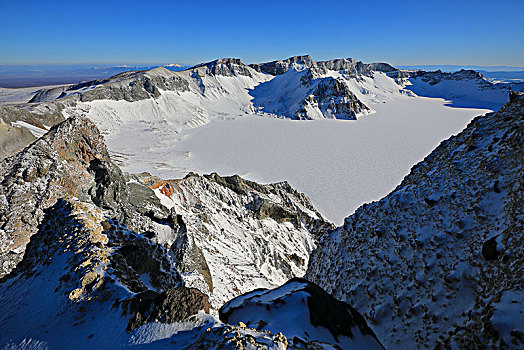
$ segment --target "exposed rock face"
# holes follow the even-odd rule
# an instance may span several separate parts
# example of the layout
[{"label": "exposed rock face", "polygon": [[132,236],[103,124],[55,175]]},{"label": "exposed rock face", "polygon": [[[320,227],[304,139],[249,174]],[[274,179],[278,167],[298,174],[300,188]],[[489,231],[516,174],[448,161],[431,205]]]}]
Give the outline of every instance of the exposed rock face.
[{"label": "exposed rock face", "polygon": [[431,85],[437,84],[443,80],[485,80],[487,84],[485,85],[491,85],[485,78],[482,73],[472,70],[466,70],[462,69],[459,71],[450,73],[446,72],[443,72],[439,70],[430,72],[422,71],[415,71],[410,74],[410,76],[415,78],[420,77],[423,81],[427,82]]},{"label": "exposed rock face", "polygon": [[[113,332],[116,338],[125,330],[130,332],[144,324],[153,322],[170,323],[181,321],[202,310],[209,312],[208,296],[196,290],[183,287],[181,277],[175,269],[167,250],[145,236],[129,230],[117,220],[108,218],[101,209],[92,204],[78,201],[59,199],[56,204],[46,210],[37,232],[32,236],[22,260],[14,270],[0,280],[0,307],[5,311],[0,318],[3,329],[0,343],[4,344],[9,339],[16,339],[20,336],[41,338],[35,328],[51,327],[57,317],[69,327],[69,334],[63,334],[64,326],[56,325],[50,340],[60,347],[66,344],[70,335],[83,333],[73,328],[79,324],[90,323],[99,317],[102,325],[106,322],[105,315],[111,315]],[[75,325],[67,321],[68,317],[75,320]],[[90,324],[91,332],[95,332],[96,326]],[[18,320],[7,325],[6,320]],[[40,308],[33,305],[44,302]],[[14,302],[13,295],[18,296]],[[33,313],[39,314],[35,319]]]},{"label": "exposed rock face", "polygon": [[[93,293],[107,283],[113,283],[116,279],[132,293],[144,292],[151,288],[155,290],[163,290],[175,288],[181,285],[180,275],[173,267],[166,249],[144,236],[129,230],[116,220],[105,217],[104,212],[94,205],[80,201],[59,199],[56,204],[46,210],[38,230],[31,238],[22,260],[11,273],[4,277],[4,282],[19,275],[31,276],[44,266],[50,265],[54,256],[58,254],[68,254],[66,273],[58,278],[60,288],[64,287],[63,293],[73,301],[88,300],[94,297]],[[73,289],[67,285],[79,287]],[[110,297],[105,294],[99,297]]]},{"label": "exposed rock face", "polygon": [[304,100],[302,108],[296,112],[297,119],[315,119],[315,113],[318,109],[325,118],[342,119],[356,120],[357,116],[372,111],[353,94],[345,83],[339,80],[330,77],[322,79],[316,86],[310,95]]},{"label": "exposed rock face", "polygon": [[30,111],[25,109],[8,106],[0,106],[0,161],[16,153],[32,142],[37,138],[32,131],[25,126],[18,123],[23,122],[44,133],[52,126],[65,119],[60,111],[65,107],[61,103],[51,106],[42,106],[36,110]]},{"label": "exposed rock face", "polygon": [[160,90],[166,90],[183,92],[184,91],[189,91],[189,85],[188,81],[171,71],[162,67],[143,72],[125,72],[113,77],[107,82],[93,89],[87,90],[81,94],[80,100],[86,102],[101,99],[124,100],[131,102],[160,96]]},{"label": "exposed rock face", "polygon": [[162,89],[164,91],[178,91],[180,92],[189,91],[189,82],[177,74],[163,67],[158,67],[153,69],[145,71],[134,71],[124,72],[107,79],[97,80],[76,84],[47,89],[43,89],[36,93],[29,102],[33,103],[50,102],[59,99],[63,99],[67,97],[73,97],[83,102],[103,99],[116,100],[124,100],[130,102],[159,97]]},{"label": "exposed rock face", "polygon": [[336,59],[325,61],[320,61],[314,62],[309,55],[291,57],[285,60],[278,60],[270,62],[258,64],[252,64],[249,66],[258,71],[273,75],[280,75],[285,73],[296,64],[302,65],[313,70],[319,74],[326,74],[329,70],[334,71],[341,71],[345,74],[351,75],[355,77],[360,75],[370,76],[373,71],[388,73],[391,73],[394,78],[400,77],[399,70],[386,63],[373,63],[367,64],[352,58],[342,59]]},{"label": "exposed rock face", "polygon": [[524,294],[522,290],[523,262],[522,240],[524,217],[522,213],[523,166],[524,100],[516,100],[505,105],[499,112],[475,118],[463,132],[445,141],[422,162],[413,167],[412,171],[392,193],[380,201],[365,205],[346,220],[344,226],[325,236],[318,248],[313,252],[306,277],[317,283],[338,298],[349,302],[364,315],[387,347],[416,346],[420,348],[446,347],[476,348],[484,346],[520,348],[523,344],[522,310],[514,306],[524,303]]},{"label": "exposed rock face", "polygon": [[202,63],[189,69],[194,70],[200,71],[205,67],[205,74],[213,76],[221,75],[222,76],[243,76],[252,77],[252,72],[249,67],[243,64],[240,59],[232,58],[225,58],[219,59],[206,63]]},{"label": "exposed rock face", "polygon": [[30,236],[35,233],[46,208],[52,206],[58,198],[65,196],[77,197],[79,188],[91,181],[88,170],[90,161],[96,159],[108,161],[109,158],[102,139],[97,133],[93,124],[85,119],[72,119],[55,127],[46,135],[16,155],[2,161],[0,168],[1,185],[0,190],[0,200],[3,204],[0,208],[0,234],[1,250],[0,261],[1,275],[7,273],[21,260],[26,245],[29,241]]},{"label": "exposed rock face", "polygon": [[261,286],[269,287],[279,285],[290,278],[303,275],[307,266],[308,256],[314,246],[319,233],[334,228],[314,208],[304,195],[294,190],[286,183],[263,185],[245,180],[238,176],[221,177],[216,174],[200,176],[193,173],[183,179],[166,181],[143,175],[137,177],[137,181],[150,185],[165,205],[172,208],[179,216],[176,221],[180,228],[176,234],[162,236],[163,243],[169,247],[177,268],[181,271],[186,284],[209,294],[212,307],[217,308],[229,299],[240,294]]},{"label": "exposed rock face", "polygon": [[[208,287],[203,289],[210,292],[213,293],[213,279],[206,259],[202,251],[196,243],[192,235],[188,233],[186,225],[182,224],[174,242],[171,248],[171,253],[174,258],[175,267],[182,273],[188,273],[190,274],[195,272],[203,277],[203,279],[207,286]],[[178,221],[182,222],[182,216],[180,215]]]},{"label": "exposed rock face", "polygon": [[4,159],[10,155],[15,154],[27,145],[37,139],[29,129],[20,127],[16,127],[6,123],[4,120],[0,118],[0,160]]},{"label": "exposed rock face", "polygon": [[169,289],[161,293],[150,291],[143,292],[123,301],[123,313],[133,315],[130,319],[126,330],[130,332],[139,327],[149,322],[153,322],[172,323],[185,320],[191,316],[197,314],[201,309],[209,313],[209,307],[208,296],[193,288],[180,287],[175,289]]},{"label": "exposed rock face", "polygon": [[[319,69],[314,66],[308,69],[294,64],[290,70],[256,87],[249,93],[254,97],[253,104],[262,111],[294,119],[321,119],[325,118],[338,119],[350,119],[354,120],[359,116],[373,112],[370,108],[360,101],[350,87],[350,80],[363,78],[354,71],[330,71]],[[334,73],[335,77],[329,75]]]},{"label": "exposed rock face", "polygon": [[241,322],[247,326],[259,330],[268,330],[274,333],[280,331],[295,345],[302,345],[312,342],[319,342],[341,347],[345,349],[384,349],[373,332],[368,326],[364,318],[357,311],[347,304],[337,300],[316,285],[303,279],[296,278],[273,290],[259,289],[238,297],[226,303],[219,311],[220,318],[224,323],[236,324]]},{"label": "exposed rock face", "polygon": [[336,71],[340,71],[347,75],[355,77],[364,76],[372,77],[373,71],[387,73],[392,77],[396,78],[399,77],[399,70],[386,63],[373,63],[367,64],[351,58],[347,59],[337,59],[326,61],[315,62],[314,66],[317,72],[325,74],[329,70]]},{"label": "exposed rock face", "polygon": [[278,60],[270,62],[258,64],[252,64],[249,66],[257,71],[273,75],[278,75],[286,73],[292,66],[294,64],[299,64],[304,65],[307,67],[312,67],[313,63],[312,59],[308,54],[303,56],[294,56],[289,58],[285,60]]},{"label": "exposed rock face", "polygon": [[111,215],[139,232],[177,230],[172,213],[162,206],[152,191],[145,186],[138,184],[128,185],[120,169],[111,163],[102,137],[92,122],[84,118],[74,117],[54,127],[45,135],[16,155],[2,161],[0,168],[0,252],[0,276],[8,273],[21,259],[29,239],[37,230],[46,208],[51,207],[59,198],[74,197],[96,204]]}]

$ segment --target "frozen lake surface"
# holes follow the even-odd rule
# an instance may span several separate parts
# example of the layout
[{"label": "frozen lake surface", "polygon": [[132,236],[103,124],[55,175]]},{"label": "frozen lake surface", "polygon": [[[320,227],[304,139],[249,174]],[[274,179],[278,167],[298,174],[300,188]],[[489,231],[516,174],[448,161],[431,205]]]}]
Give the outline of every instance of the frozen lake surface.
[{"label": "frozen lake surface", "polygon": [[268,117],[252,114],[221,116],[211,119],[208,124],[192,129],[171,133],[168,125],[164,128],[153,126],[122,125],[119,131],[107,135],[107,143],[116,158],[121,159],[123,170],[134,173],[147,171],[164,178],[179,178],[191,171],[202,173],[216,172],[222,175],[239,174],[248,179],[264,183],[286,181],[309,197],[315,206],[329,219],[338,225],[364,203],[380,199],[396,187],[414,164],[420,161],[443,140],[460,131],[477,115],[484,114],[489,110],[466,108],[453,108],[445,106],[446,101],[442,99],[403,96],[372,105],[376,113],[361,117],[357,121],[329,120],[298,121]]}]

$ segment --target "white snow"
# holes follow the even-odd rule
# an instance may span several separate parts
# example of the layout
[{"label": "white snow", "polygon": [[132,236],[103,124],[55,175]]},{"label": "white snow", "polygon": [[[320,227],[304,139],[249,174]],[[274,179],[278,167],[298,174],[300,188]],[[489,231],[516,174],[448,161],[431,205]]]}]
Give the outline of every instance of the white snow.
[{"label": "white snow", "polygon": [[483,81],[473,80],[460,80],[444,79],[433,86],[419,78],[410,78],[409,85],[405,86],[419,96],[446,98],[451,101],[447,104],[456,107],[477,107],[488,108],[496,110],[508,100],[508,91],[499,87],[488,86],[488,84],[482,85]]},{"label": "white snow", "polygon": [[[306,284],[294,281],[272,290],[259,290],[238,297],[225,304],[222,313],[229,314],[229,324],[245,323],[250,327],[268,330],[275,334],[281,331],[289,340],[296,337],[310,341],[316,341],[339,345],[344,349],[383,349],[373,336],[361,333],[358,326],[348,326],[353,334],[351,338],[345,335],[333,335],[328,328],[320,325],[315,325],[311,322],[311,318],[308,300],[312,295],[304,289]],[[260,328],[260,321],[264,322]]]},{"label": "white snow", "polygon": [[52,86],[33,87],[21,88],[6,88],[0,87],[0,105],[17,104],[26,103],[41,89],[46,89],[59,87],[64,85],[54,85]]},{"label": "white snow", "polygon": [[155,140],[155,130],[122,128],[119,135],[111,135],[106,139],[110,150],[121,153],[132,154],[123,165],[123,170],[135,173],[147,171],[165,178],[183,177],[189,171],[208,173],[215,171],[222,175],[239,174],[251,180],[267,183],[286,180],[295,188],[309,197],[320,212],[336,224],[341,224],[343,219],[363,203],[379,199],[391,191],[409,171],[411,167],[423,158],[444,139],[462,130],[474,116],[487,112],[487,110],[450,108],[444,106],[445,100],[405,96],[386,103],[371,105],[378,113],[353,121],[327,120],[297,121],[249,115],[232,119],[216,120],[197,129],[187,131],[177,137],[165,138],[158,144],[149,144],[146,140]]},{"label": "white snow", "polygon": [[[351,78],[330,70],[325,76],[333,76],[343,81],[357,97],[376,113],[359,117],[359,121],[333,120],[296,121],[279,118],[255,107],[253,103],[257,101],[266,105],[273,112],[279,112],[283,101],[271,105],[269,97],[274,96],[274,90],[266,91],[265,85],[285,89],[293,103],[294,99],[290,85],[298,84],[305,70],[294,69],[281,76],[274,77],[253,71],[253,76],[211,76],[201,73],[181,72],[190,82],[190,92],[162,91],[162,97],[134,102],[101,100],[80,104],[76,108],[90,108],[88,115],[102,131],[113,157],[124,170],[133,173],[146,171],[164,178],[181,178],[191,171],[202,173],[217,172],[221,175],[239,174],[251,180],[267,183],[286,180],[294,187],[307,195],[321,212],[336,224],[341,224],[344,218],[364,203],[379,199],[391,191],[418,161],[422,160],[439,142],[462,130],[473,117],[486,113],[488,109],[452,108],[445,105],[453,102],[435,98],[417,97],[383,73],[376,73],[371,77]],[[471,89],[477,88],[472,81]],[[483,91],[488,96],[492,91]]]},{"label": "white snow", "polygon": [[38,138],[42,136],[48,132],[48,130],[37,127],[31,124],[27,123],[23,121],[15,121],[17,122],[12,122],[11,125],[15,127],[24,127],[28,129],[34,136]]},{"label": "white snow", "polygon": [[[242,196],[223,186],[202,178],[191,178],[178,181],[172,185],[173,191],[170,197],[162,193],[158,187],[154,190],[163,205],[169,208],[175,208],[175,212],[182,216],[190,236],[201,250],[209,267],[214,290],[210,293],[207,285],[200,274],[182,274],[186,285],[194,287],[209,295],[211,307],[216,309],[232,298],[257,288],[271,288],[282,284],[291,278],[304,275],[307,267],[308,257],[315,245],[314,239],[309,231],[303,226],[296,227],[290,222],[279,223],[270,218],[256,220],[248,208],[254,197]],[[303,263],[298,263],[289,258],[292,253],[301,259]],[[170,245],[174,242],[169,240],[169,236],[159,238]],[[259,194],[267,199],[269,197]],[[296,205],[301,205],[297,200]],[[277,202],[283,199],[278,198]]]}]

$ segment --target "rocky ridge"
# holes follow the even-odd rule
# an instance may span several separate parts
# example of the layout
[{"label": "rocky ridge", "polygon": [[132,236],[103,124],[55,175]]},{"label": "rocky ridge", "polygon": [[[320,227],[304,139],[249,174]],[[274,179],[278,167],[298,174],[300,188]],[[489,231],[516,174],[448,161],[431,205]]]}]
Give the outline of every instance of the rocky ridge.
[{"label": "rocky ridge", "polygon": [[284,60],[280,60],[259,64],[252,64],[249,66],[258,71],[273,75],[280,75],[285,73],[296,65],[302,65],[313,70],[319,74],[325,74],[329,71],[341,71],[354,77],[363,76],[371,76],[374,71],[378,72],[391,73],[395,78],[399,78],[406,74],[390,65],[386,63],[373,63],[367,64],[352,58],[342,59],[336,59],[324,61],[313,61],[309,55],[295,56]]},{"label": "rocky ridge", "polygon": [[523,303],[522,279],[523,271],[522,232],[523,234],[522,191],[524,184],[522,172],[524,99],[515,97],[498,112],[475,118],[460,134],[445,141],[422,162],[413,167],[412,171],[392,193],[380,201],[365,205],[346,220],[343,226],[323,237],[319,246],[312,254],[306,277],[318,284],[339,299],[348,302],[363,314],[386,347],[416,346],[420,348],[475,348],[486,346],[501,348],[520,348],[523,343],[522,315],[524,311],[517,306]]},{"label": "rocky ridge", "polygon": [[321,232],[334,228],[310,203],[303,194],[297,192],[286,183],[263,185],[245,180],[238,176],[222,177],[215,174],[201,176],[191,173],[183,179],[166,181],[143,174],[138,180],[151,186],[164,205],[175,210],[184,222],[184,230],[175,237],[165,237],[166,244],[177,248],[176,264],[188,285],[194,286],[205,292],[211,291],[211,304],[217,308],[232,297],[259,287],[275,287],[296,276],[302,276],[305,272],[310,252],[314,247]]}]

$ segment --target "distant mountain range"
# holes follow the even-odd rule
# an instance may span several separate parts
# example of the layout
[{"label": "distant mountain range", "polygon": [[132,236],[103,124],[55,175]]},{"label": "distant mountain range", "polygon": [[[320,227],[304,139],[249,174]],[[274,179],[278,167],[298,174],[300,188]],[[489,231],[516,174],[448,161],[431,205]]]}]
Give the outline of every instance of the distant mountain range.
[{"label": "distant mountain range", "polygon": [[147,70],[162,66],[170,70],[175,71],[182,70],[188,67],[177,63],[168,63],[170,64],[144,65],[87,65],[83,64],[73,65],[0,65],[0,87],[16,88],[23,87],[51,85],[69,84],[98,79],[104,79],[126,71],[132,71]]},{"label": "distant mountain range", "polygon": [[407,69],[431,71],[440,70],[444,72],[454,72],[462,70],[474,70],[483,74],[487,80],[492,82],[511,83],[524,81],[524,66],[485,66],[463,65],[413,65],[411,66],[398,66],[398,68]]},{"label": "distant mountain range", "polygon": [[[158,67],[164,67],[173,71],[180,71],[188,68],[191,66],[175,63],[170,63],[166,64],[152,64],[148,65],[140,64],[133,64],[111,65],[106,64],[96,65],[81,64],[71,65],[46,64],[38,65],[0,65],[0,87],[13,88],[50,85],[71,84],[98,79],[105,79],[120,73],[128,71],[134,71],[149,70]],[[400,69],[433,71],[440,70],[444,72],[454,72],[462,70],[474,70],[482,73],[489,81],[496,82],[520,82],[524,81],[524,67],[512,66],[485,66],[463,65],[401,65],[395,67]]]}]

